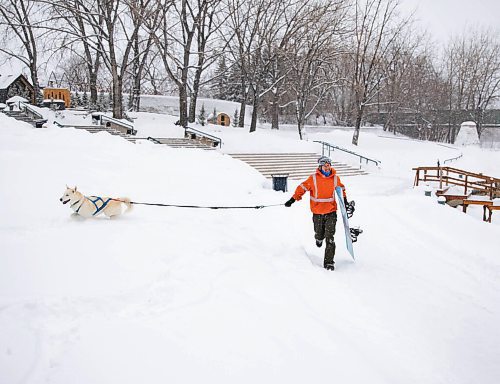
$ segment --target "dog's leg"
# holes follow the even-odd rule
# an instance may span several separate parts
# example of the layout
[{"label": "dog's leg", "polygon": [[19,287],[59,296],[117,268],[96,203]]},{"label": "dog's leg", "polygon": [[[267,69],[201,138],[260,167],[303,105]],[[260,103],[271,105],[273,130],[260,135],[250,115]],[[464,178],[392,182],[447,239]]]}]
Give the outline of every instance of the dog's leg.
[{"label": "dog's leg", "polygon": [[127,208],[125,212],[130,212],[133,206],[131,203],[131,202],[130,198],[125,197],[121,197],[123,198],[120,198],[121,202],[122,202],[126,205],[126,209]]}]

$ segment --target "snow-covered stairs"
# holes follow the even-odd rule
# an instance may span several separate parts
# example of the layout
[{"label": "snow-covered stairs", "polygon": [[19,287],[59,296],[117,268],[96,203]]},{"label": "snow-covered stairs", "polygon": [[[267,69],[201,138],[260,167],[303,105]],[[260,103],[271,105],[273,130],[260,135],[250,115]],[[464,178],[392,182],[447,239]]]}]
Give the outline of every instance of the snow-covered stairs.
[{"label": "snow-covered stairs", "polygon": [[111,128],[103,126],[98,125],[84,126],[73,126],[68,125],[62,127],[72,127],[76,129],[80,129],[85,130],[91,133],[104,132],[106,132],[112,135],[121,137],[122,138],[131,142],[135,143],[135,137]]},{"label": "snow-covered stairs", "polygon": [[187,138],[154,138],[154,142],[158,144],[162,144],[166,145],[170,147],[179,148],[193,148],[207,150],[214,150],[215,148],[207,145],[199,141]]},{"label": "snow-covered stairs", "polygon": [[36,122],[36,119],[32,118],[33,117],[27,115],[25,112],[21,111],[4,111],[4,114],[17,120],[20,121],[26,122],[34,126],[35,126]]},{"label": "snow-covered stairs", "polygon": [[[305,178],[312,174],[317,167],[317,160],[322,155],[315,153],[234,153],[229,155],[234,158],[245,162],[256,169],[266,177],[270,178],[274,175],[287,175],[291,179],[300,179]],[[331,165],[335,168],[339,176],[348,176],[363,175],[368,174],[364,171],[344,163],[336,162]]]}]

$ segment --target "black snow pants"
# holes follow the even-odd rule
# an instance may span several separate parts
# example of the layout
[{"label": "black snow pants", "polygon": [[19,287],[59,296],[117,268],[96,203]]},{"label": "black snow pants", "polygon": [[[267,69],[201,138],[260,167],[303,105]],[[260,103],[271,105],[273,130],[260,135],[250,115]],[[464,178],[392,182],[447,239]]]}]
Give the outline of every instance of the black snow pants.
[{"label": "black snow pants", "polygon": [[333,264],[334,260],[336,246],[334,241],[334,237],[336,229],[337,214],[336,212],[332,212],[327,214],[313,214],[313,220],[315,235],[315,240],[321,240],[326,239],[326,245],[324,257],[324,266],[329,264]]}]

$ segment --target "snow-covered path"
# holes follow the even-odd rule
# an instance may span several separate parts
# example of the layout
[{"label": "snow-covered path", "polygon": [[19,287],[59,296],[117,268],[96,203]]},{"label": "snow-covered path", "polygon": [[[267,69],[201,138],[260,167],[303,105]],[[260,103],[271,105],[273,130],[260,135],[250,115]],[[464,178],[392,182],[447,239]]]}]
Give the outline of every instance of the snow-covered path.
[{"label": "snow-covered path", "polygon": [[[220,153],[170,149],[148,143],[134,145],[104,133],[92,135],[70,129],[36,130],[0,115],[0,324],[0,383],[191,383],[195,382],[242,383],[268,382],[417,383],[496,383],[500,375],[499,286],[500,262],[495,252],[500,246],[500,216],[490,224],[482,222],[474,206],[467,215],[424,196],[422,188],[412,188],[411,166],[420,165],[421,158],[436,158],[454,151],[428,143],[409,142],[402,147],[368,133],[363,137],[363,150],[384,158],[384,167],[368,176],[344,179],[350,199],[357,200],[353,222],[365,229],[355,246],[358,261],[352,262],[345,249],[341,232],[337,234],[336,272],[321,269],[322,252],[313,245],[311,217],[306,199],[290,208],[272,207],[259,210],[209,210],[135,206],[132,212],[116,220],[81,220],[70,216],[71,210],[58,202],[66,184],[75,185],[84,193],[131,197],[135,201],[209,205],[250,205],[283,203],[291,195],[270,190],[270,182],[244,164]],[[473,153],[487,163],[499,164],[499,152]],[[330,133],[337,142],[346,141],[346,131]],[[228,150],[238,142],[226,139]],[[290,132],[282,132],[288,142]]]}]

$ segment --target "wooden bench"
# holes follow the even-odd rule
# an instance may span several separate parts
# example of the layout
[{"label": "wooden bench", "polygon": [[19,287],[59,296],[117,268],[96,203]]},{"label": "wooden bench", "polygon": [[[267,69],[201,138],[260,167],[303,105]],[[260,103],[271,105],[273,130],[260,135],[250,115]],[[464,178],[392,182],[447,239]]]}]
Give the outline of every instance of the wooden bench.
[{"label": "wooden bench", "polygon": [[467,207],[470,205],[479,205],[483,206],[483,221],[486,221],[486,207],[489,206],[493,205],[493,201],[491,200],[483,200],[469,199],[465,199],[463,202],[463,212],[466,213]]},{"label": "wooden bench", "polygon": [[486,210],[490,211],[489,212],[488,218],[484,217],[487,220],[484,220],[491,223],[491,220],[493,211],[498,210],[500,210],[500,205],[488,205],[490,206],[485,206],[485,217],[486,215]]},{"label": "wooden bench", "polygon": [[463,201],[467,200],[469,196],[470,195],[458,194],[451,194],[446,193],[439,195],[446,199],[446,204],[447,204],[453,207],[457,207],[459,205],[463,204]]}]

